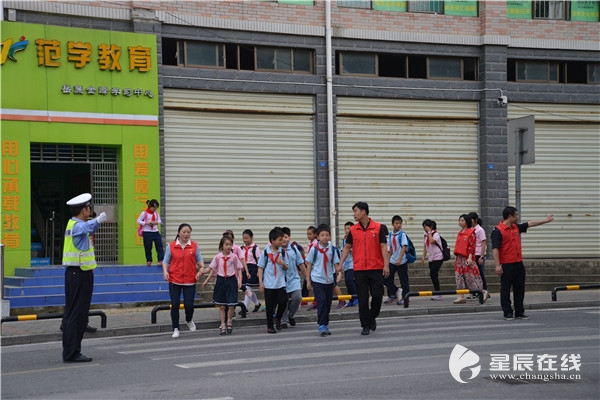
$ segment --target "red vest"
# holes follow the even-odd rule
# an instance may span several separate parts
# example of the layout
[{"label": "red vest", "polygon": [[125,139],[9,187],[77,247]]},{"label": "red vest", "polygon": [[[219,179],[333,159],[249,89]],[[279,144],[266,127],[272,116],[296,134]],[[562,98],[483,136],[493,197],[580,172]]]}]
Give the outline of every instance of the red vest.
[{"label": "red vest", "polygon": [[384,266],[384,261],[379,240],[381,224],[369,219],[368,227],[364,230],[360,222],[352,226],[350,230],[352,237],[352,253],[355,271],[374,270],[383,270]]},{"label": "red vest", "polygon": [[170,246],[171,257],[169,267],[169,282],[180,284],[196,284],[196,251],[198,246],[196,242],[191,241],[183,248],[180,246],[176,245],[176,241],[170,242]]},{"label": "red vest", "polygon": [[473,258],[475,258],[475,247],[473,242],[473,245],[469,247],[469,240],[474,233],[474,228],[468,228],[463,232],[459,231],[457,237],[453,253],[456,255],[460,255],[467,258],[469,254],[472,254]]},{"label": "red vest", "polygon": [[501,234],[502,238],[501,246],[499,249],[499,260],[500,264],[506,264],[520,262],[522,261],[522,251],[520,233],[519,227],[515,223],[509,228],[501,221],[496,227]]}]

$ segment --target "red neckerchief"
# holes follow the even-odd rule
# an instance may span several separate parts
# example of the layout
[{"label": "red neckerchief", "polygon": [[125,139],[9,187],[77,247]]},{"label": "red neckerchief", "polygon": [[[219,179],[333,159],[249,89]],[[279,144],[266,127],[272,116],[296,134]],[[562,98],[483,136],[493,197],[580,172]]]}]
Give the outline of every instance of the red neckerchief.
[{"label": "red neckerchief", "polygon": [[273,255],[274,254],[268,253],[269,260],[270,259],[274,266],[274,275],[276,278],[277,272],[277,261],[280,255],[280,254],[278,251],[277,254],[274,258]]},{"label": "red neckerchief", "polygon": [[156,221],[156,216],[154,212],[152,212],[148,209],[147,209],[144,211],[148,214],[152,215],[152,221]]},{"label": "red neckerchief", "polygon": [[[429,235],[425,236],[427,237],[426,242],[426,246],[429,246],[430,244],[429,239]],[[434,229],[433,231],[432,229],[431,234],[433,238],[433,234],[434,235],[436,231]]]},{"label": "red neckerchief", "polygon": [[326,282],[328,283],[327,265],[328,261],[327,250],[328,252],[328,248],[327,246],[324,250],[320,248],[320,243],[317,243],[316,248],[323,256],[323,260],[324,270],[326,278]]},{"label": "red neckerchief", "polygon": [[400,231],[399,231],[396,233],[391,234],[393,235],[392,239],[393,251],[395,252],[397,248],[396,236],[398,235]]},{"label": "red neckerchief", "polygon": [[[254,243],[250,244],[252,245],[246,246],[242,246],[245,252],[245,259],[247,263],[249,259],[248,258],[249,251],[252,247],[253,248]],[[255,261],[256,263],[256,260]]]},{"label": "red neckerchief", "polygon": [[226,279],[227,275],[227,261],[228,261],[230,257],[224,257],[222,256],[224,267],[224,276]]}]

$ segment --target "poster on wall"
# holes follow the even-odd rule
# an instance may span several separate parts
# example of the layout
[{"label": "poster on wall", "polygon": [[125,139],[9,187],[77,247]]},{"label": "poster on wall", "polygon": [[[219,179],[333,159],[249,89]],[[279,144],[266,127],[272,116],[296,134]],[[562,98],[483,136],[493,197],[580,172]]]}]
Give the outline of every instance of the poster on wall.
[{"label": "poster on wall", "polygon": [[400,1],[378,0],[373,0],[373,10],[382,11],[405,12],[407,11],[407,1]]},{"label": "poster on wall", "polygon": [[594,1],[571,1],[571,21],[579,21],[598,22],[599,20],[600,2],[596,0]]},{"label": "poster on wall", "polygon": [[478,16],[478,8],[476,0],[455,0],[453,1],[444,1],[444,14],[448,15],[459,16]]},{"label": "poster on wall", "polygon": [[507,1],[506,10],[507,8],[507,18],[518,19],[532,19],[532,5],[531,0],[526,0],[524,1]]}]

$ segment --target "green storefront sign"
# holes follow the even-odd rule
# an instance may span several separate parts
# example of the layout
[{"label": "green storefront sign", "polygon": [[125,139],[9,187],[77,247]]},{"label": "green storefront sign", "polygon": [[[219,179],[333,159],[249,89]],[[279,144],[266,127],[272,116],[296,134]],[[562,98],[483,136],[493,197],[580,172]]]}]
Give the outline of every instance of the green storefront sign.
[{"label": "green storefront sign", "polygon": [[476,0],[456,0],[452,1],[444,1],[444,14],[448,15],[461,16],[472,16],[476,17],[478,14],[478,6]]},{"label": "green storefront sign", "polygon": [[117,183],[118,203],[114,222],[117,226],[119,262],[124,263],[140,262],[141,244],[135,233],[135,217],[142,210],[146,198],[159,198],[160,176],[158,129],[158,69],[156,51],[156,39],[154,35],[40,25],[2,21],[1,26],[1,130],[2,160],[1,239],[5,247],[5,274],[12,275],[16,267],[31,266],[32,192],[31,185],[32,175],[30,149],[31,144],[55,144],[110,147],[118,150],[118,179]]}]

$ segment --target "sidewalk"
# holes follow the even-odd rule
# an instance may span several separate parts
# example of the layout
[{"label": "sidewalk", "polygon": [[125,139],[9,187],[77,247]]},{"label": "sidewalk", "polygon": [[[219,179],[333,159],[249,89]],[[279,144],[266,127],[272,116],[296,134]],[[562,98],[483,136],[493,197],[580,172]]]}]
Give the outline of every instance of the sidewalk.
[{"label": "sidewalk", "polygon": [[[98,328],[98,332],[85,334],[85,338],[94,338],[171,332],[170,311],[157,311],[157,324],[151,324],[151,312],[154,306],[130,308],[110,308],[100,309],[107,315],[107,328],[101,328],[101,319],[97,316],[90,316],[90,325]],[[497,312],[498,318],[502,317],[498,293],[492,293],[492,298],[482,305],[476,300],[470,300],[465,304],[453,304],[456,295],[448,295],[439,301],[431,301],[429,297],[411,297],[409,309],[403,306],[383,304],[380,317],[386,317],[479,312]],[[21,321],[3,322],[1,329],[1,346],[11,345],[57,341],[63,340],[59,328],[61,319],[51,319],[47,320]],[[589,290],[563,291],[557,292],[557,301],[551,301],[551,291],[525,293],[525,309],[535,319],[535,310],[557,308],[600,307],[600,290],[593,289]],[[196,308],[194,314],[194,320],[199,330],[212,330],[218,335],[219,317],[217,308]],[[266,325],[265,313],[260,311],[256,313],[248,312],[246,319],[238,315],[234,321],[234,330],[246,326]],[[330,317],[331,321],[354,319],[358,319],[358,307],[336,309],[337,302],[333,301]],[[296,315],[297,323],[316,322],[316,311],[308,311],[306,306],[302,306]],[[180,322],[182,331],[187,330],[184,319],[184,312],[180,309]],[[163,305],[169,305],[168,300]],[[239,312],[238,306],[235,312]]]}]

